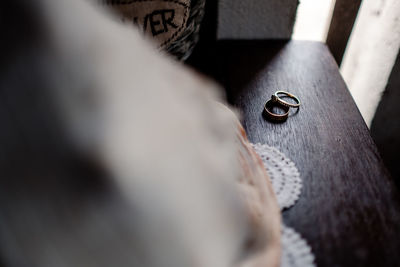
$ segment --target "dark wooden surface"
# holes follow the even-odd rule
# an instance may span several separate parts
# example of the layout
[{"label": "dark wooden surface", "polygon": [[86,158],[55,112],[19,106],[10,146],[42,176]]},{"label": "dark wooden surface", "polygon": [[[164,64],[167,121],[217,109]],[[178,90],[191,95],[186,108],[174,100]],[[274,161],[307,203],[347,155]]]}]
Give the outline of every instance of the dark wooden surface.
[{"label": "dark wooden surface", "polygon": [[331,51],[333,56],[338,64],[340,65],[351,33],[353,29],[354,23],[358,14],[359,9],[362,0],[336,0],[335,5],[327,38],[326,42],[328,46]]},{"label": "dark wooden surface", "polygon": [[[264,143],[277,148],[293,160],[299,169],[303,182],[303,187],[300,199],[295,206],[283,212],[284,223],[299,232],[308,241],[316,255],[317,266],[400,266],[400,209],[399,194],[382,161],[367,128],[340,75],[334,59],[325,45],[317,42],[293,41],[225,41],[218,44],[219,70],[216,76],[226,87],[229,99],[243,114],[242,120],[250,141]],[[274,124],[267,121],[262,117],[263,105],[276,90],[286,90],[298,96],[302,102],[300,111],[288,119],[286,123]]]}]

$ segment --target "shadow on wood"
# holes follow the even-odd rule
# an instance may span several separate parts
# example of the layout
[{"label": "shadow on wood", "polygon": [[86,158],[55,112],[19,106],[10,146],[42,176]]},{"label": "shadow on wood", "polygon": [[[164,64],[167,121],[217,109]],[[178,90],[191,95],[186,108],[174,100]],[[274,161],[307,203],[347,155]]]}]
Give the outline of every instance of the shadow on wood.
[{"label": "shadow on wood", "polygon": [[[367,128],[339,72],[336,62],[325,45],[317,42],[299,41],[280,42],[276,41],[227,41],[218,43],[218,78],[226,87],[229,99],[242,113],[243,123],[250,141],[264,143],[276,147],[295,162],[303,180],[302,195],[296,205],[283,213],[284,222],[300,233],[307,239],[315,253],[317,266],[396,266],[400,260],[400,200],[398,191],[385,167]],[[284,124],[274,124],[267,121],[262,117],[263,106],[276,90],[287,90],[300,98],[302,105],[297,115],[289,118]]]}]

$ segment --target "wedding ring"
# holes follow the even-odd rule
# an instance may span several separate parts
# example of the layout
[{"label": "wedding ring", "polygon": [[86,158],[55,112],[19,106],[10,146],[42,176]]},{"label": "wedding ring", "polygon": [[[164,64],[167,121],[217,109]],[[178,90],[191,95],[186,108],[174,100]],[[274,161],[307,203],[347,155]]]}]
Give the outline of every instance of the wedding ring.
[{"label": "wedding ring", "polygon": [[[272,95],[271,100],[272,100],[277,102],[284,106],[298,108],[300,105],[300,101],[296,96],[285,91],[277,91]],[[279,94],[284,95],[288,97],[293,99],[296,103],[290,103],[283,100],[279,97]]]},{"label": "wedding ring", "polygon": [[[288,117],[290,108],[287,106],[282,105],[272,99],[268,100],[270,101],[267,101],[264,107],[264,111],[263,113],[266,117],[268,119],[272,121],[282,122],[286,120]],[[271,109],[275,106],[277,106],[281,108],[285,113],[281,114],[274,113]]]}]

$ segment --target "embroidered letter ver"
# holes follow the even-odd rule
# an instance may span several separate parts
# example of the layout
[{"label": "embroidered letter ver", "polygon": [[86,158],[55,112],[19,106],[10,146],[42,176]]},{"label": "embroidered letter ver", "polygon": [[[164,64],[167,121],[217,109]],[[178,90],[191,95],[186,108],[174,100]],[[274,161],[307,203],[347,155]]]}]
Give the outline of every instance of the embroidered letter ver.
[{"label": "embroidered letter ver", "polygon": [[176,29],[178,26],[173,23],[173,22],[175,15],[175,10],[173,9],[165,9],[161,10],[156,10],[149,14],[145,16],[144,21],[144,31],[146,31],[148,24],[150,24],[150,28],[153,35],[154,36],[156,36],[162,33],[168,32],[168,25],[173,28]]}]

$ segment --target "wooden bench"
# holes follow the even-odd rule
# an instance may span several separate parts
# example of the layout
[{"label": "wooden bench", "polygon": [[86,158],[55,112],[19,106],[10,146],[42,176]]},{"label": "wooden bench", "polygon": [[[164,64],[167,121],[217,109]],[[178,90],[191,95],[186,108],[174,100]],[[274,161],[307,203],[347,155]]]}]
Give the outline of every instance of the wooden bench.
[{"label": "wooden bench", "polygon": [[[210,65],[210,71],[226,88],[229,101],[242,112],[242,121],[250,141],[264,143],[277,148],[294,161],[298,168],[303,182],[302,194],[296,205],[282,213],[284,223],[299,232],[310,244],[315,254],[317,266],[398,266],[400,262],[400,199],[399,194],[381,159],[367,127],[362,118],[340,74],[334,59],[325,45],[319,42],[301,41],[232,41],[218,41],[216,48],[215,59],[207,59],[215,61],[215,67]],[[302,105],[298,113],[289,117],[285,123],[276,124],[266,121],[262,115],[263,106],[276,90],[286,90],[298,96],[302,100]],[[204,68],[204,62],[197,66]]]}]

